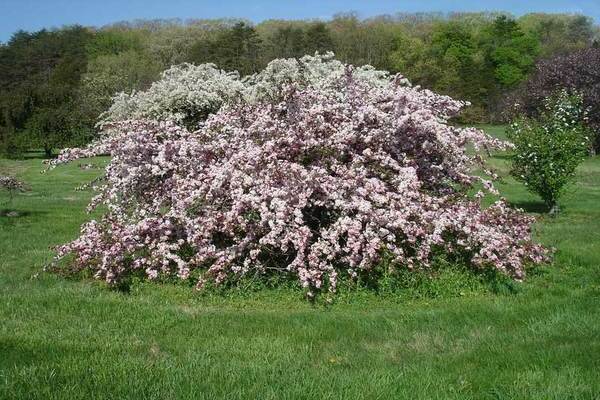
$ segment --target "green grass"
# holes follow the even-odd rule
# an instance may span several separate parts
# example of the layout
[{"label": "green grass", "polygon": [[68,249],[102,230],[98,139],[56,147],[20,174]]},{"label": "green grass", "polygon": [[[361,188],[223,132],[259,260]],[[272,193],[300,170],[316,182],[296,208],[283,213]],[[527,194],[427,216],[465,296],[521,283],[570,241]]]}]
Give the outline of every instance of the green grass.
[{"label": "green grass", "polygon": [[[0,216],[0,399],[335,399],[600,399],[600,158],[587,160],[578,172],[576,185],[562,203],[563,211],[557,219],[540,216],[535,235],[544,244],[558,248],[554,264],[534,271],[513,293],[496,294],[479,289],[451,295],[429,296],[376,296],[367,292],[347,293],[332,306],[310,305],[298,291],[282,289],[203,296],[183,286],[137,283],[128,294],[111,290],[97,281],[60,277],[40,270],[52,257],[51,247],[76,237],[79,225],[89,217],[82,212],[91,194],[74,190],[78,185],[90,180],[98,171],[82,171],[75,165],[63,167],[42,176],[40,160],[0,161],[0,173],[10,171],[30,183],[32,191],[17,196],[10,208],[23,213],[18,217]],[[508,177],[499,189],[511,202],[532,212],[541,210],[541,202]],[[506,177],[507,161],[500,155],[491,161]],[[493,134],[502,135],[502,128],[492,127]]]}]

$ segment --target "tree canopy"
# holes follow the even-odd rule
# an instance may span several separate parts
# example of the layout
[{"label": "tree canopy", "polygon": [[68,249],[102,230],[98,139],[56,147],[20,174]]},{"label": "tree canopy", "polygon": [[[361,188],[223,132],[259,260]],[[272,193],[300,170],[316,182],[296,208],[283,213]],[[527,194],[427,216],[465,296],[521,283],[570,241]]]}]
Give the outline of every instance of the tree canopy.
[{"label": "tree canopy", "polygon": [[163,70],[182,63],[213,63],[220,69],[238,71],[241,76],[254,74],[262,69],[273,59],[299,57],[317,52],[333,51],[338,59],[357,66],[368,64],[380,69],[401,73],[413,83],[473,103],[460,117],[465,122],[482,122],[498,119],[503,97],[526,80],[539,60],[588,48],[598,42],[598,28],[591,19],[580,15],[550,14],[528,14],[517,19],[502,13],[433,13],[401,14],[362,19],[351,13],[337,14],[329,21],[299,20],[270,20],[255,24],[240,19],[194,20],[160,20],[125,22],[98,28],[75,26],[35,32],[17,31],[8,42],[0,45],[0,150],[5,153],[17,154],[27,148],[43,148],[48,155],[60,147],[88,140],[101,113],[105,112],[114,94],[147,89]]}]

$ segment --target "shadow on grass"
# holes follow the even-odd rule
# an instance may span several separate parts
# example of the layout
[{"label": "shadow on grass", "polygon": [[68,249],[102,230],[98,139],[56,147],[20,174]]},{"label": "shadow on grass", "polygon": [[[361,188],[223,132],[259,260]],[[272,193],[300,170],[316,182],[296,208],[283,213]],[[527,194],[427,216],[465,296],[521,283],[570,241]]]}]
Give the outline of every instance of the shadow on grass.
[{"label": "shadow on grass", "polygon": [[57,153],[53,153],[49,158],[43,150],[26,150],[28,151],[23,151],[19,153],[8,156],[8,159],[15,160],[30,160],[34,159],[45,160],[55,159],[58,155]]},{"label": "shadow on grass", "polygon": [[510,161],[513,157],[513,155],[505,152],[493,152],[492,154],[492,158],[501,160],[505,160]]},{"label": "shadow on grass", "polygon": [[538,201],[522,201],[520,202],[510,202],[511,206],[518,208],[520,208],[529,213],[545,214],[549,211],[547,206],[544,202]]},{"label": "shadow on grass", "polygon": [[23,159],[36,159],[47,160],[52,159],[57,157],[53,154],[52,156],[48,157],[44,152],[34,151],[30,151],[23,154]]},{"label": "shadow on grass", "polygon": [[[19,338],[5,338],[0,340],[0,354],[2,354],[0,361],[0,368],[10,368],[30,366],[38,366],[44,363],[49,363],[54,365],[58,365],[65,360],[78,354],[84,357],[89,356],[89,353],[81,349],[78,349],[73,346],[59,344],[54,341],[50,343],[46,340],[26,340]],[[90,353],[96,350],[93,348],[89,348]]]},{"label": "shadow on grass", "polygon": [[14,219],[31,216],[42,216],[48,213],[45,211],[26,211],[7,208],[3,208],[5,209],[0,209],[0,217],[8,219]]}]

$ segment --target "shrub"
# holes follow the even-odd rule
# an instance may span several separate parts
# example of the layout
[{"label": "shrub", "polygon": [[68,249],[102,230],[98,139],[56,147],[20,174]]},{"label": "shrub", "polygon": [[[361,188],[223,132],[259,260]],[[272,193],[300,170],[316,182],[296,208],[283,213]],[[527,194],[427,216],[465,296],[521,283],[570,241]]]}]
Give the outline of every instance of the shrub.
[{"label": "shrub", "polygon": [[512,161],[512,175],[525,184],[529,190],[539,195],[544,201],[552,213],[557,210],[557,203],[567,184],[573,177],[577,167],[585,157],[590,146],[589,134],[584,125],[586,114],[582,104],[582,96],[578,94],[569,94],[566,90],[562,90],[545,100],[544,105],[537,118],[522,118],[515,121],[510,127],[508,134],[515,146],[515,151]]},{"label": "shrub", "polygon": [[[58,257],[74,254],[75,268],[92,270],[97,277],[114,284],[141,270],[150,279],[168,275],[194,280],[199,288],[208,283],[219,285],[244,276],[295,275],[311,296],[322,290],[335,291],[339,273],[354,278],[374,270],[384,254],[389,261],[408,269],[427,267],[438,252],[459,254],[476,268],[493,268],[517,279],[524,277],[525,263],[545,261],[547,251],[530,241],[531,218],[499,201],[486,209],[465,194],[478,181],[493,190],[492,182],[470,173],[474,164],[483,161],[465,150],[469,142],[477,148],[503,148],[508,145],[479,131],[449,126],[446,121],[461,110],[463,103],[409,85],[405,79],[366,67],[357,68],[337,62],[330,55],[273,61],[263,72],[230,84],[240,95],[229,97],[192,132],[180,125],[186,114],[156,113],[167,121],[123,120],[107,124],[104,136],[84,149],[66,149],[53,164],[105,153],[112,155],[104,184],[90,206],[105,203],[108,211],[99,221],[93,220],[83,226],[80,237],[59,248]],[[177,87],[182,96],[188,90],[187,104],[204,104],[198,97],[219,86],[229,75],[218,73],[195,83],[202,88]],[[158,88],[171,87],[171,82],[158,82],[151,91],[159,98]],[[132,116],[148,115],[142,105]],[[167,74],[163,79],[176,81],[180,78]],[[193,107],[186,112],[199,115]]]}]

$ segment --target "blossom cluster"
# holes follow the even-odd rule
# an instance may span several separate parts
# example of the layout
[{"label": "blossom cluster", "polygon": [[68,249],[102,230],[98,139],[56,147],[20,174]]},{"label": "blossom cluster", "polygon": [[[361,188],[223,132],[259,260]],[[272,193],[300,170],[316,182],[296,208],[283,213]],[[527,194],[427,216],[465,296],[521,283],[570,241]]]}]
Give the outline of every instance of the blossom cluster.
[{"label": "blossom cluster", "polygon": [[24,183],[11,176],[0,176],[0,187],[6,189],[6,190],[19,191],[24,191],[26,187]]},{"label": "blossom cluster", "polygon": [[220,71],[214,64],[204,64],[197,66],[190,64],[181,64],[168,69],[161,74],[161,79],[151,85],[147,91],[117,94],[113,99],[113,103],[109,109],[101,115],[99,126],[122,120],[144,118],[162,120],[170,120],[189,126],[194,126],[210,114],[218,110],[225,102],[230,101],[241,93],[243,86],[237,73]]},{"label": "blossom cluster", "polygon": [[[78,238],[59,248],[58,258],[73,254],[76,268],[93,270],[96,276],[113,284],[134,271],[143,271],[150,280],[164,275],[195,280],[199,288],[208,282],[220,284],[241,276],[274,273],[295,275],[311,295],[320,290],[335,291],[341,273],[351,277],[374,270],[384,254],[389,254],[397,265],[411,269],[427,267],[439,251],[461,255],[478,268],[494,268],[520,280],[526,264],[546,261],[547,251],[531,241],[531,218],[499,201],[486,209],[466,194],[477,182],[494,191],[492,181],[473,174],[474,165],[485,166],[482,158],[466,150],[470,143],[477,149],[502,149],[509,145],[475,129],[454,127],[447,123],[465,104],[410,85],[402,76],[392,76],[369,67],[357,68],[341,63],[328,54],[271,62],[263,72],[240,80],[211,66],[185,67],[180,71],[185,76],[195,68],[212,70],[211,75],[196,81],[177,76],[175,67],[147,92],[130,98],[156,98],[150,103],[137,102],[132,113],[109,111],[104,135],[86,148],[64,150],[54,164],[102,154],[112,155],[104,180],[90,206],[105,205],[107,211],[101,219],[85,223]],[[158,88],[169,88],[187,103],[178,113],[161,102]],[[181,121],[206,113],[194,129]]]}]

